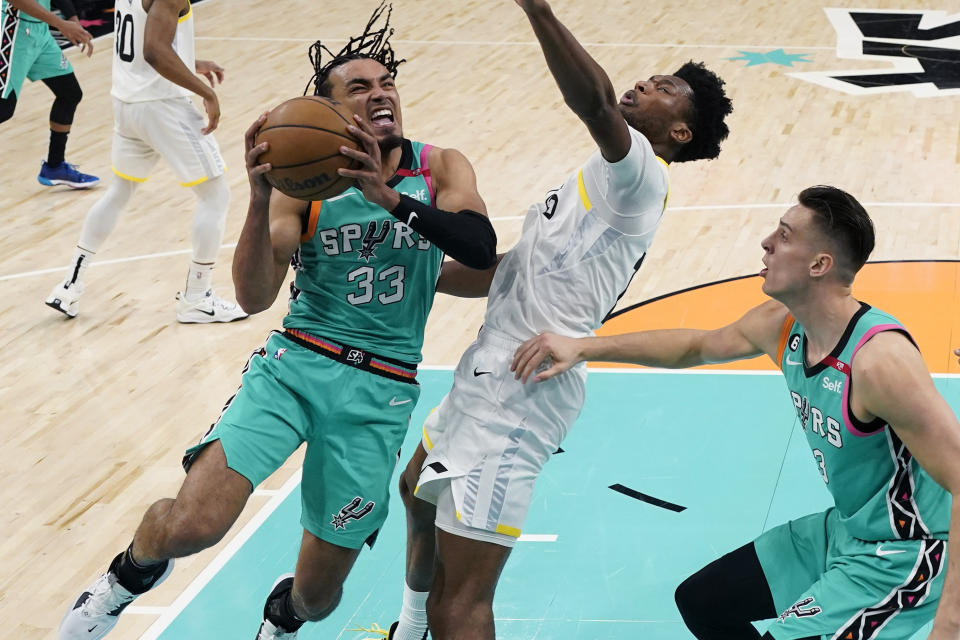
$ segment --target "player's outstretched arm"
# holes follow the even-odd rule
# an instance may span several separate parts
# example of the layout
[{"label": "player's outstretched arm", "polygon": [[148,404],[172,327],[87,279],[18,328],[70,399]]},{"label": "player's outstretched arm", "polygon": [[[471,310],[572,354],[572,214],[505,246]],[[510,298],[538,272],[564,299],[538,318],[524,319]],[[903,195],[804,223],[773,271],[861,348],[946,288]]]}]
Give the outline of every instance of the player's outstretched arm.
[{"label": "player's outstretched arm", "polygon": [[627,124],[617,108],[617,98],[611,82],[606,73],[585,50],[569,31],[555,16],[546,0],[516,0],[526,14],[540,44],[549,68],[559,87],[566,103],[577,116],[585,123],[592,137],[598,145],[602,155],[607,162],[616,162],[626,157],[631,145],[631,140]]},{"label": "player's outstretched arm", "polygon": [[173,48],[173,43],[181,10],[186,6],[183,0],[153,0],[147,10],[147,18],[144,30],[144,58],[161,76],[201,97],[208,117],[208,124],[201,132],[206,135],[216,129],[220,118],[220,108],[216,93],[186,66]]},{"label": "player's outstretched arm", "polygon": [[786,307],[771,300],[749,311],[734,323],[715,330],[675,329],[644,331],[605,337],[571,338],[545,333],[529,340],[517,349],[511,368],[517,378],[526,382],[549,357],[551,366],[534,377],[535,382],[543,381],[567,370],[580,362],[587,360],[636,364],[653,367],[677,369],[751,358],[766,353],[775,359],[781,330],[787,317]]},{"label": "player's outstretched arm", "polygon": [[918,350],[900,333],[888,331],[876,335],[859,350],[852,366],[854,388],[852,407],[861,419],[870,420],[877,415],[890,425],[923,469],[953,496],[953,500],[947,557],[948,563],[945,582],[930,638],[954,640],[960,636],[960,464],[960,425],[953,411],[937,390]]},{"label": "player's outstretched arm", "polygon": [[264,175],[272,168],[269,163],[261,164],[258,157],[268,149],[268,141],[255,145],[256,134],[267,118],[264,112],[245,133],[246,165],[250,186],[250,201],[247,216],[234,253],[232,272],[237,300],[244,311],[251,315],[269,308],[276,298],[288,269],[290,258],[299,246],[303,217],[307,203],[289,197],[271,188]]},{"label": "player's outstretched arm", "polygon": [[56,29],[73,44],[79,47],[81,51],[86,53],[89,57],[93,51],[92,35],[81,26],[78,21],[65,20],[40,5],[34,0],[10,0],[11,6],[28,15],[44,22]]},{"label": "player's outstretched arm", "polygon": [[463,155],[452,149],[433,149],[430,153],[431,174],[436,181],[437,208],[399,193],[386,185],[383,178],[381,153],[370,124],[358,115],[354,115],[357,126],[349,126],[348,131],[361,142],[362,150],[355,150],[345,146],[340,148],[340,153],[356,161],[361,167],[354,169],[338,168],[339,175],[355,179],[365,198],[369,201],[382,207],[435,245],[450,257],[468,267],[476,269],[487,269],[494,265],[496,256],[496,235],[486,213],[485,204],[477,192],[475,175],[471,166]]}]

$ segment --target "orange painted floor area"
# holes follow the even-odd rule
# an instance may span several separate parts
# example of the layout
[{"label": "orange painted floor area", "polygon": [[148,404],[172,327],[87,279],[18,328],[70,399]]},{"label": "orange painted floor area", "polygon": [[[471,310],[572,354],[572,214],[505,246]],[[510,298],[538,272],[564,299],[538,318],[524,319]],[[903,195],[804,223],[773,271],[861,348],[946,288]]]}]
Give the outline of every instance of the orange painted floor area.
[{"label": "orange painted floor area", "polygon": [[[853,291],[856,298],[892,314],[902,322],[915,338],[932,373],[960,373],[960,366],[951,350],[960,346],[960,262],[938,261],[868,263],[858,275]],[[613,317],[596,334],[609,335],[642,330],[674,328],[715,328],[734,321],[747,310],[767,299],[761,290],[761,279],[758,275],[713,283],[663,296],[637,305]],[[700,367],[706,369],[772,370],[776,368],[767,356],[744,361]],[[631,366],[590,363],[595,367]]]}]

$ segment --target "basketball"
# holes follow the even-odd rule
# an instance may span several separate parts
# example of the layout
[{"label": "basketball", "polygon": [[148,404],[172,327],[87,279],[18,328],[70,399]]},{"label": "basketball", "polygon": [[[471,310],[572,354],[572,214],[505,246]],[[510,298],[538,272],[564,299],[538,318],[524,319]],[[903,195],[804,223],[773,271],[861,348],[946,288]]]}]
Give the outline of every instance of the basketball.
[{"label": "basketball", "polygon": [[272,169],[264,176],[272,186],[288,196],[307,201],[320,200],[338,195],[353,185],[353,179],[340,176],[336,169],[356,166],[354,161],[338,152],[341,145],[359,149],[359,142],[347,131],[346,126],[353,124],[352,113],[339,102],[317,96],[303,96],[288,100],[271,111],[257,135],[256,143],[269,142],[269,149],[258,158],[261,163],[271,163]]}]

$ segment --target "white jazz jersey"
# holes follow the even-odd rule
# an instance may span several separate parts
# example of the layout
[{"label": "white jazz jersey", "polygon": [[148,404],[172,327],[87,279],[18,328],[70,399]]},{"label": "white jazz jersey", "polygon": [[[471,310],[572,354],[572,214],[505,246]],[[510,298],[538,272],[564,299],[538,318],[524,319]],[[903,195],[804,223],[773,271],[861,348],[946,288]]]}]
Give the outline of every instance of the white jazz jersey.
[{"label": "white jazz jersey", "polygon": [[[191,96],[192,92],[162,77],[144,58],[144,34],[147,14],[142,5],[142,0],[115,0],[115,42],[112,72],[112,96],[120,101],[132,103]],[[192,72],[195,68],[194,29],[192,6],[187,14],[180,17],[172,45],[178,56]]]},{"label": "white jazz jersey", "polygon": [[631,148],[624,158],[614,163],[607,162],[598,151],[579,169],[573,172],[559,189],[549,191],[544,201],[530,206],[518,245],[507,253],[497,270],[490,290],[484,328],[522,341],[544,331],[579,337],[592,334],[624,293],[651,243],[662,218],[669,192],[669,180],[665,162],[656,156],[648,140],[638,131],[630,128]]}]

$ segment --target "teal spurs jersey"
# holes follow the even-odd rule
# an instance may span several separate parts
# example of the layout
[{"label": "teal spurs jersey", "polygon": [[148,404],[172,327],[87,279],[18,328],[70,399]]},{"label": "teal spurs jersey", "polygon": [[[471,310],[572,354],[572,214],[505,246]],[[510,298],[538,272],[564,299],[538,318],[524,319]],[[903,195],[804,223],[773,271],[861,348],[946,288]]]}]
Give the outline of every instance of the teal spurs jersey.
[{"label": "teal spurs jersey", "polygon": [[[298,329],[408,363],[419,363],[427,316],[432,305],[443,252],[380,206],[368,202],[355,186],[338,196],[311,204],[309,218],[298,250],[292,258],[296,276],[291,292],[289,311],[283,322],[284,328]],[[434,193],[427,162],[430,145],[404,140],[399,170],[387,184],[398,192],[431,205]]]},{"label": "teal spurs jersey", "polygon": [[833,497],[841,521],[852,536],[867,541],[932,538],[947,538],[952,498],[913,459],[910,452],[889,426],[880,417],[866,425],[855,418],[849,408],[852,361],[860,347],[877,333],[890,330],[909,335],[900,323],[888,314],[861,302],[861,309],[855,314],[833,352],[813,367],[806,364],[807,340],[802,326],[788,315],[781,338],[779,360],[793,403],[822,478]]}]

